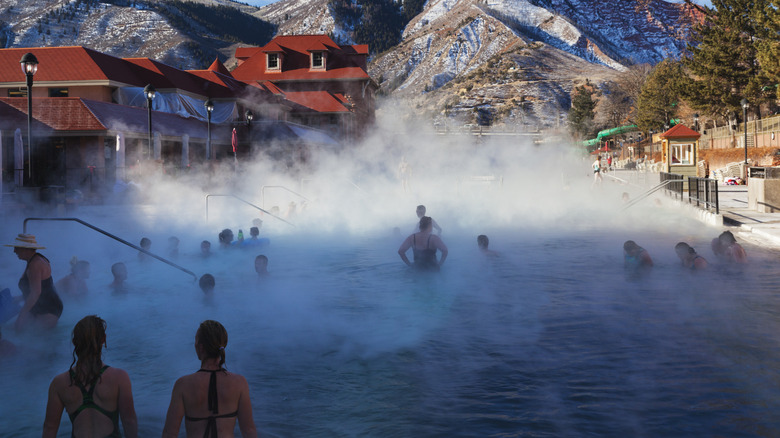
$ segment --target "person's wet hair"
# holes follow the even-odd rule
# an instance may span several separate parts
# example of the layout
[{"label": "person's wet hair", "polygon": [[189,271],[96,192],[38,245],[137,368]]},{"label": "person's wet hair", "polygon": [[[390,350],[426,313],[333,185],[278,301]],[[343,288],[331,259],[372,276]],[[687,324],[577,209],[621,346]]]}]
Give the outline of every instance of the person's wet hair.
[{"label": "person's wet hair", "polygon": [[487,236],[485,235],[479,235],[477,238],[478,246],[481,248],[487,249],[489,245],[489,240]]},{"label": "person's wet hair", "polygon": [[420,220],[419,225],[420,231],[424,231],[432,226],[432,221],[431,217],[425,216],[423,216]]},{"label": "person's wet hair", "polygon": [[255,237],[255,236],[259,236],[259,228],[257,227],[251,227],[250,230],[250,236]]},{"label": "person's wet hair", "polygon": [[140,247],[147,249],[151,246],[151,240],[148,238],[145,237],[141,239],[140,243]]},{"label": "person's wet hair", "polygon": [[634,241],[630,240],[629,240],[624,243],[623,248],[625,252],[630,253],[638,249],[639,247]]},{"label": "person's wet hair", "polygon": [[220,368],[225,362],[225,348],[228,342],[228,337],[227,332],[222,324],[213,320],[206,320],[201,323],[196,334],[198,340],[198,344],[202,347],[206,358],[220,358]]},{"label": "person's wet hair", "polygon": [[70,367],[73,372],[71,375],[71,384],[75,382],[84,385],[94,380],[99,374],[102,364],[102,348],[105,343],[106,337],[106,322],[101,318],[95,315],[90,315],[81,319],[74,327],[72,333],[72,342],[74,346],[73,355],[73,361]]},{"label": "person's wet hair", "polygon": [[719,240],[722,242],[729,245],[735,243],[736,241],[735,237],[731,231],[725,231],[719,235]]},{"label": "person's wet hair", "polygon": [[199,282],[199,286],[203,292],[208,292],[212,291],[215,287],[215,279],[213,275],[207,273],[200,277]]}]

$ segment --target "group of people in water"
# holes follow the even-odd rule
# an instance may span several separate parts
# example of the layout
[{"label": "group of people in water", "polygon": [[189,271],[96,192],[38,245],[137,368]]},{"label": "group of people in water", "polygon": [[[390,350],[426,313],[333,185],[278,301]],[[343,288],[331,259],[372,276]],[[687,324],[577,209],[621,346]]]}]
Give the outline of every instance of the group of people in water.
[{"label": "group of people in water", "polygon": [[[711,248],[716,257],[724,263],[739,264],[747,264],[747,257],[744,248],[739,244],[731,231],[725,231],[711,241]],[[624,254],[624,266],[632,271],[650,268],[654,265],[653,261],[648,252],[631,239],[623,244]],[[698,254],[694,248],[685,242],[678,242],[674,249],[682,267],[694,271],[705,270],[709,265],[708,261],[702,256]]]},{"label": "group of people in water", "polygon": [[[121,437],[120,420],[125,438],[138,438],[138,423],[135,410],[130,375],[124,370],[106,365],[102,360],[102,349],[106,344],[106,322],[95,314],[82,318],[72,330],[73,355],[74,359],[68,370],[54,377],[49,387],[42,437],[56,438],[63,410],[68,413],[73,427],[72,436]],[[237,421],[243,437],[257,437],[257,431],[254,423],[248,382],[244,377],[225,369],[228,334],[223,325],[213,319],[201,322],[195,334],[195,352],[201,367],[194,373],[183,376],[175,382],[164,425],[162,437],[178,438],[183,419],[188,437],[215,438],[219,436],[232,436]]]}]

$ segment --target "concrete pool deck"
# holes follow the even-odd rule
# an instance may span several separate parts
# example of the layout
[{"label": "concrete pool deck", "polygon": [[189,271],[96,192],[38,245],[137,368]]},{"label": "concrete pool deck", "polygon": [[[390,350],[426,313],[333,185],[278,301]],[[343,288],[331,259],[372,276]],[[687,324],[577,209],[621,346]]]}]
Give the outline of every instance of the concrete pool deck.
[{"label": "concrete pool deck", "polygon": [[780,247],[780,213],[762,213],[748,207],[748,190],[746,186],[739,186],[719,185],[719,196],[720,214],[723,219],[723,225],[738,227],[742,231],[751,233],[756,240],[767,245]]}]

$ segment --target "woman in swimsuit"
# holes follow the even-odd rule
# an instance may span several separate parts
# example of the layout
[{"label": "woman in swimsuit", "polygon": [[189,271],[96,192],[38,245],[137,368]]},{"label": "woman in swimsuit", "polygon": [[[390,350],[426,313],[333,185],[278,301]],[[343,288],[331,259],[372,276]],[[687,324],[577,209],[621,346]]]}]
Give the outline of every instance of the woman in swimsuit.
[{"label": "woman in swimsuit", "polygon": [[186,437],[194,438],[212,438],[233,436],[237,419],[243,437],[258,437],[253,418],[248,383],[243,376],[229,372],[223,368],[228,337],[225,329],[218,321],[208,320],[201,323],[195,337],[195,350],[202,367],[196,372],[179,378],[174,385],[162,437],[178,438],[182,418],[185,418]]},{"label": "woman in swimsuit", "polygon": [[72,423],[72,437],[121,437],[119,426],[120,417],[126,438],[137,438],[137,422],[129,376],[124,370],[104,365],[101,358],[102,348],[106,343],[106,322],[93,314],[79,321],[73,329],[72,336],[74,361],[68,371],[58,375],[52,380],[49,390],[43,432],[44,438],[57,436],[63,409],[67,410]]},{"label": "woman in swimsuit", "polygon": [[34,235],[26,234],[19,234],[14,243],[5,245],[14,248],[14,252],[19,259],[27,262],[25,270],[19,281],[18,286],[22,293],[24,304],[15,322],[15,329],[22,330],[32,325],[44,328],[53,328],[57,323],[63,309],[62,302],[56,291],[51,274],[51,268],[49,260],[35,250],[46,248],[38,245]]},{"label": "woman in swimsuit", "polygon": [[[398,253],[403,261],[408,265],[420,270],[434,271],[438,271],[445,261],[448,254],[448,250],[446,246],[439,236],[431,234],[433,227],[431,218],[427,216],[423,216],[420,220],[420,232],[415,233],[406,238],[399,248]],[[414,263],[410,262],[405,253],[411,248],[413,251]],[[436,250],[441,252],[440,260],[436,261]]]}]

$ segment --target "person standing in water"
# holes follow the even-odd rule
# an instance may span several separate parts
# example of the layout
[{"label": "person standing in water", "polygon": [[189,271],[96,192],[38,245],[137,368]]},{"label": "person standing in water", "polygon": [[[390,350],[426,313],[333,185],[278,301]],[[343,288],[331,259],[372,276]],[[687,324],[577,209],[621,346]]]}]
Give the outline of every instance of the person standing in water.
[{"label": "person standing in water", "polygon": [[126,438],[136,438],[138,434],[130,378],[124,370],[104,365],[102,361],[102,347],[106,345],[106,322],[94,314],[80,320],[75,326],[72,332],[73,354],[74,358],[69,370],[56,376],[50,384],[42,437],[53,438],[57,436],[63,409],[67,411],[72,423],[72,436],[121,437],[119,427],[120,417]]},{"label": "person standing in water", "polygon": [[209,438],[233,436],[236,420],[244,438],[257,437],[257,432],[252,415],[249,387],[246,379],[241,375],[228,372],[223,366],[225,362],[225,349],[229,338],[224,327],[218,321],[208,320],[200,324],[195,337],[195,350],[201,365],[197,372],[179,378],[174,385],[162,435],[163,438],[178,438],[181,421],[185,418],[186,437]]},{"label": "person standing in water", "polygon": [[478,247],[482,254],[489,257],[496,257],[500,255],[495,251],[488,249],[489,244],[489,240],[488,236],[484,235],[478,235],[477,238]]},{"label": "person standing in water", "polygon": [[[721,253],[715,255],[720,255],[725,260],[731,263],[739,264],[743,264],[747,263],[747,257],[744,248],[736,242],[734,235],[729,231],[724,231],[717,239]],[[714,249],[715,245],[713,243],[713,251]]]},{"label": "person standing in water", "polygon": [[[418,218],[418,221],[413,232],[417,232],[421,231],[420,227],[420,223],[419,219],[426,215],[426,207],[423,205],[418,205],[416,209],[416,213]],[[435,220],[431,218],[433,229],[435,229],[438,235],[441,235],[442,229]]]},{"label": "person standing in water", "polygon": [[37,244],[35,236],[28,234],[19,234],[14,243],[5,245],[14,248],[14,252],[20,260],[25,260],[27,264],[23,274],[19,281],[18,286],[22,293],[24,304],[19,312],[15,324],[16,330],[23,330],[31,326],[37,326],[41,328],[51,328],[55,327],[63,310],[63,304],[56,291],[51,273],[51,267],[47,258],[40,254],[36,250],[46,248]]},{"label": "person standing in water", "polygon": [[[448,254],[448,250],[446,246],[439,236],[431,234],[433,227],[431,218],[427,216],[423,216],[420,220],[419,226],[421,231],[412,234],[406,238],[399,248],[398,253],[407,266],[412,266],[418,270],[433,271],[438,271],[445,261]],[[413,251],[413,265],[407,257],[406,252],[411,248]],[[436,250],[441,252],[440,260],[436,260]]]}]

